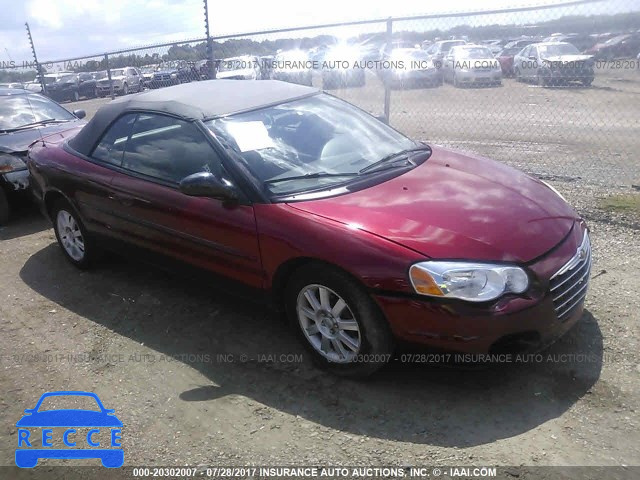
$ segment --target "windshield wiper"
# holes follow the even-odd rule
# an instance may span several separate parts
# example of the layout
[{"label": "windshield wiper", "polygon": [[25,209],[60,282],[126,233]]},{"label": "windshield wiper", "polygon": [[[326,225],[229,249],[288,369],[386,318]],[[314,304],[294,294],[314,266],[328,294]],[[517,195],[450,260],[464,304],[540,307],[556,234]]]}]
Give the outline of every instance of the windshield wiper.
[{"label": "windshield wiper", "polygon": [[426,145],[422,146],[403,150],[388,155],[368,166],[360,170],[359,174],[383,170],[389,168],[395,168],[399,165],[385,165],[393,161],[401,160],[406,160],[406,162],[403,166],[407,166],[407,163],[416,166],[409,158],[410,154],[417,152],[430,152],[431,148]]},{"label": "windshield wiper", "polygon": [[265,185],[273,184],[293,180],[300,180],[320,178],[339,177],[351,177],[360,175],[356,172],[344,173],[314,172],[316,173],[310,173],[303,175],[286,177],[273,179],[264,181]]},{"label": "windshield wiper", "polygon": [[21,130],[36,126],[55,123],[64,123],[70,120],[52,119],[45,119],[38,121],[22,125],[17,127],[6,129],[0,130],[4,133],[7,133]]}]

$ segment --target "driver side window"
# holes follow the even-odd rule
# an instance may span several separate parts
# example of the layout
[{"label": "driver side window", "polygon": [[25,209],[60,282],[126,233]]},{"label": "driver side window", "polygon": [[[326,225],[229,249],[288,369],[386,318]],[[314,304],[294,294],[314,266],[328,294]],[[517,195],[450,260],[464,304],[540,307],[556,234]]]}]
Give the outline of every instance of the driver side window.
[{"label": "driver side window", "polygon": [[194,124],[172,117],[156,114],[141,113],[137,115],[134,125],[123,156],[122,167],[133,172],[155,179],[176,184],[189,175],[200,172],[209,172],[221,177],[221,160],[202,133]]}]

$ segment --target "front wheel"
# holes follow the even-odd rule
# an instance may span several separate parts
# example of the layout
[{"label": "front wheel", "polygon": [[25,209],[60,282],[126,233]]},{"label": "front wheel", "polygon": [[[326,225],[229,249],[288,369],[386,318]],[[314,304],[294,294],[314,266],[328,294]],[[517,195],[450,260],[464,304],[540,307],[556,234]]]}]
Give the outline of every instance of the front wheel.
[{"label": "front wheel", "polygon": [[285,293],[286,311],[290,322],[306,347],[311,353],[314,361],[319,367],[340,375],[352,377],[363,377],[371,374],[386,364],[389,360],[393,351],[393,340],[388,324],[376,305],[362,285],[348,275],[336,269],[321,265],[309,265],[296,271],[288,283]]},{"label": "front wheel", "polygon": [[67,201],[60,200],[53,206],[51,216],[57,241],[61,247],[66,258],[75,266],[81,269],[86,269],[90,267],[97,254],[97,250],[88,234],[82,222],[76,212]]}]

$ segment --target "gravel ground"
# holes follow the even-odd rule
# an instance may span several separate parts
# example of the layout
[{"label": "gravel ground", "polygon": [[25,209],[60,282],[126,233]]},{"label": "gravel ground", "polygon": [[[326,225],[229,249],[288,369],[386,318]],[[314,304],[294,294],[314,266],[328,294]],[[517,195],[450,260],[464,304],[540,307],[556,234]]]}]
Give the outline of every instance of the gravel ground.
[{"label": "gravel ground", "polygon": [[[512,149],[517,137],[507,138],[492,118],[480,116],[491,92],[505,98],[579,96],[574,105],[597,118],[598,108],[588,102],[609,102],[603,95],[616,94],[615,117],[621,121],[598,124],[605,132],[590,134],[591,122],[571,130],[570,138],[582,131],[580,141],[549,140],[555,126],[541,129],[529,144],[516,151],[531,153],[524,169],[547,177],[586,218],[591,228],[594,257],[591,286],[582,320],[539,359],[483,368],[458,368],[394,362],[366,382],[357,382],[334,377],[316,370],[285,325],[258,305],[223,294],[199,279],[179,278],[156,268],[111,255],[95,271],[79,272],[64,260],[49,225],[28,207],[9,225],[0,229],[2,263],[0,317],[2,322],[0,380],[0,465],[12,465],[17,441],[16,422],[44,391],[69,389],[95,391],[108,408],[114,408],[123,425],[125,465],[321,465],[566,465],[640,465],[640,392],[639,321],[640,219],[637,214],[601,209],[597,199],[619,193],[632,194],[633,173],[637,174],[638,91],[623,82],[628,90],[612,92],[601,85],[575,92],[539,89],[507,80],[501,89],[456,91],[451,87],[393,94],[413,100],[412,126],[398,127],[422,138],[451,139],[449,143],[518,164]],[[431,109],[444,119],[444,104],[434,108],[433,97],[483,95],[467,137],[460,128],[449,136],[455,120],[439,122],[426,115]],[[597,157],[592,153],[610,151],[614,133],[624,139],[618,157]],[[565,118],[567,104],[554,100],[545,102],[552,118]],[[87,100],[69,106],[93,113],[104,100]],[[69,478],[71,473],[45,469],[60,461],[41,461],[49,478]],[[428,126],[416,124],[419,99],[423,99]],[[525,474],[519,478],[560,478],[557,472]],[[522,128],[522,116],[501,127]],[[562,159],[556,171],[544,157]],[[336,92],[354,100],[362,91]],[[402,119],[403,111],[394,109],[392,118]],[[625,469],[617,478],[634,478]],[[377,98],[368,98],[373,113]]]}]

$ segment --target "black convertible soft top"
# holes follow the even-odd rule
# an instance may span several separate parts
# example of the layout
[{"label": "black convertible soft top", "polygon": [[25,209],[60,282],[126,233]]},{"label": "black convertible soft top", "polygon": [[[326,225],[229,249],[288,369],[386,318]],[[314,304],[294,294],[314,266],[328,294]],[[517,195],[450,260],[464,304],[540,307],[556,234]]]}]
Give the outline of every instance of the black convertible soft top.
[{"label": "black convertible soft top", "polygon": [[88,155],[98,140],[113,121],[124,113],[132,111],[143,111],[164,113],[181,117],[187,120],[205,120],[286,102],[316,94],[320,91],[315,88],[273,80],[207,80],[147,91],[138,94],[121,97],[101,107],[95,115],[79,133],[69,141],[69,146],[83,155]]}]

